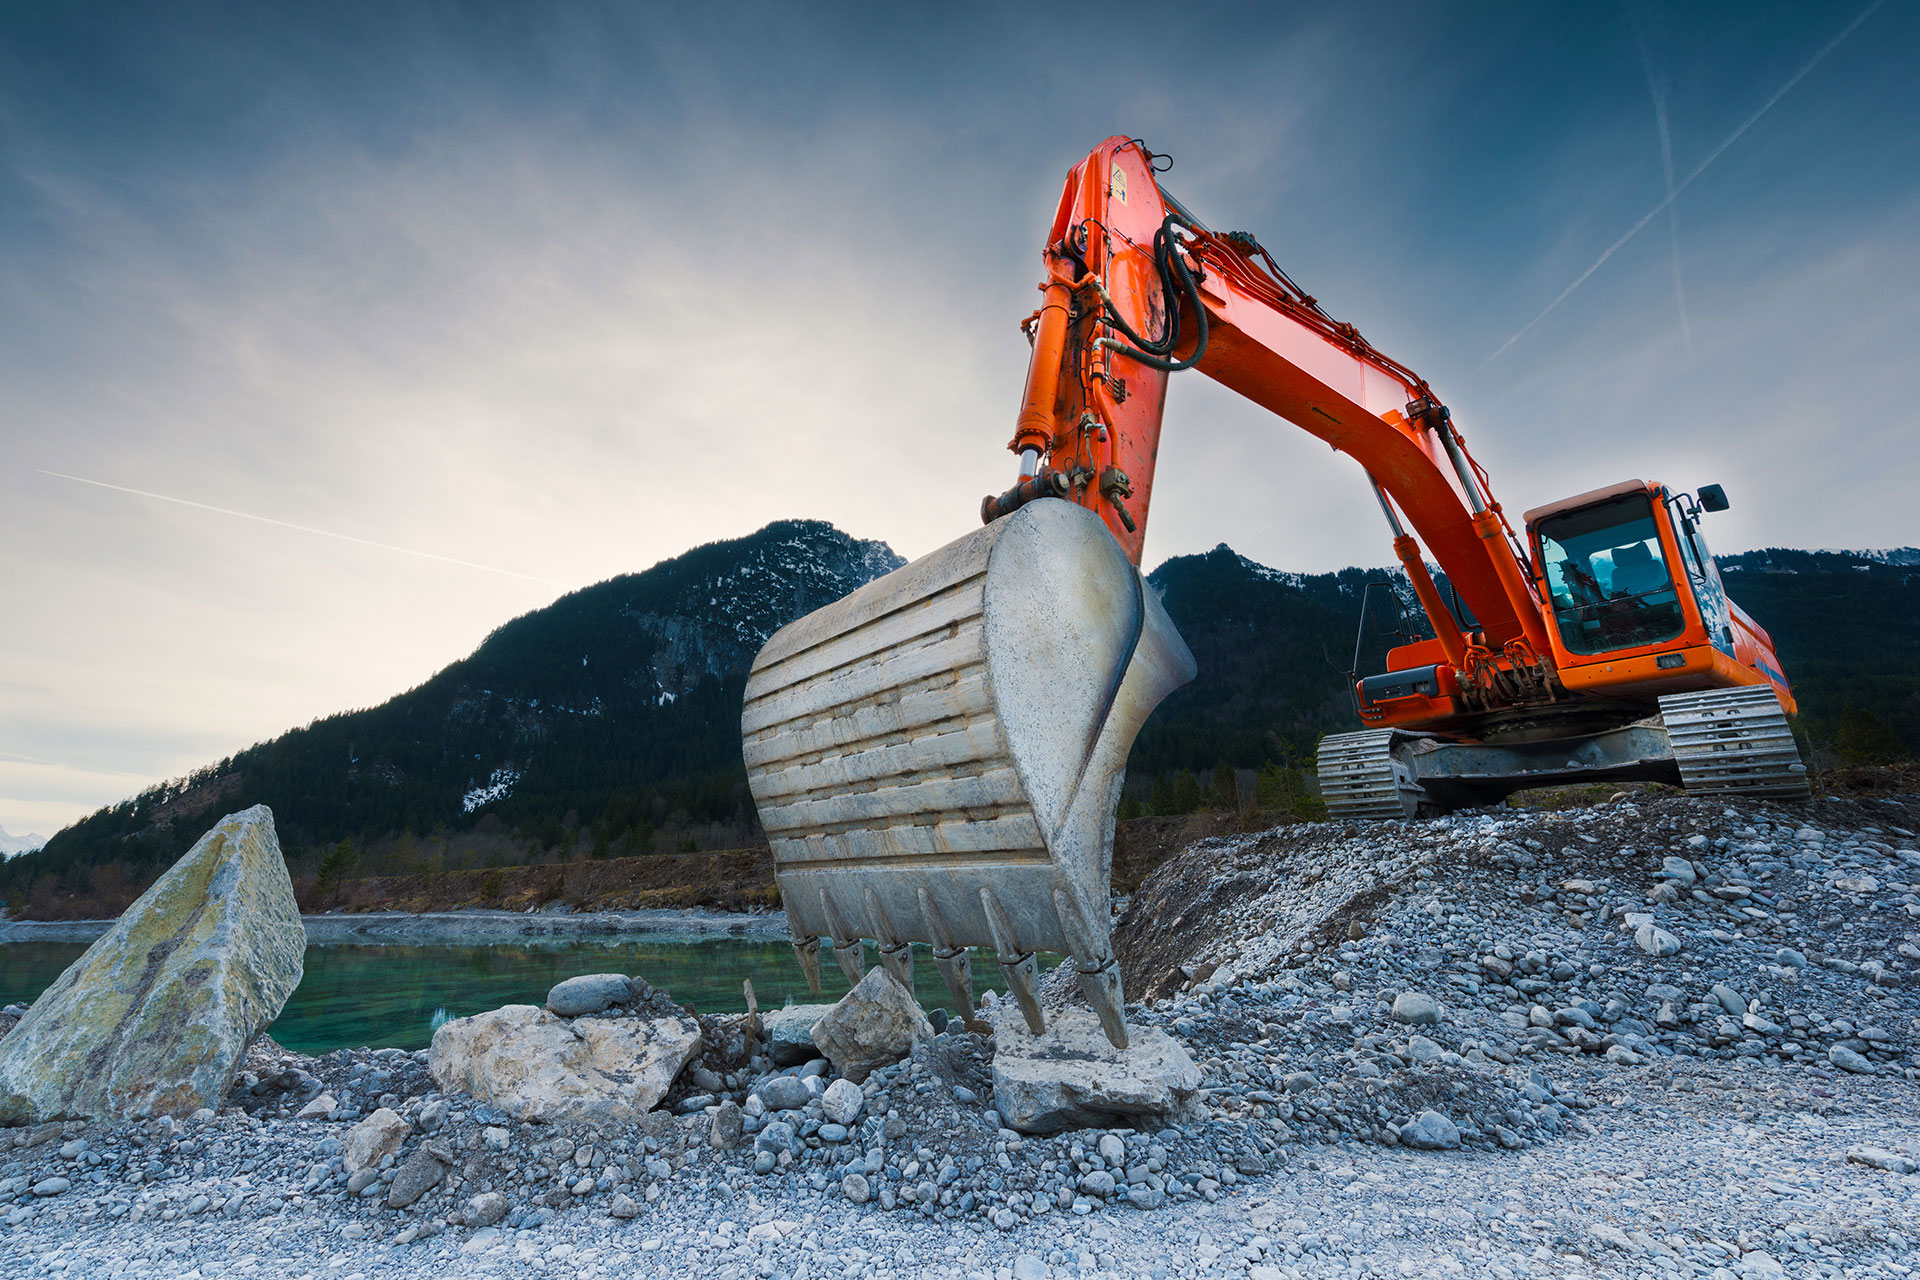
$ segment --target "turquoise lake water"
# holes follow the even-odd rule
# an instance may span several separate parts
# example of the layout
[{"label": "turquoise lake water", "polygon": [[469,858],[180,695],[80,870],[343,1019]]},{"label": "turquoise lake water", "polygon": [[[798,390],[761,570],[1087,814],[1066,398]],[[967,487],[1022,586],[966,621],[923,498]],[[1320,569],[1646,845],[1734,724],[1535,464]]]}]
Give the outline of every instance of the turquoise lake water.
[{"label": "turquoise lake water", "polygon": [[[425,1048],[439,1022],[515,1003],[540,1004],[553,983],[581,973],[616,972],[638,976],[705,1013],[744,1012],[743,980],[751,980],[762,1008],[812,1000],[789,943],[775,939],[630,936],[617,940],[471,945],[316,945],[306,949],[304,979],[268,1032],[286,1048],[317,1055],[348,1046]],[[0,945],[0,1004],[32,1001],[87,949],[83,942],[14,942]],[[926,950],[916,947],[915,981],[917,998],[929,1009],[952,1004]],[[974,954],[975,991],[1005,989],[991,952]],[[837,999],[848,987],[829,951],[822,962],[823,999]]]}]

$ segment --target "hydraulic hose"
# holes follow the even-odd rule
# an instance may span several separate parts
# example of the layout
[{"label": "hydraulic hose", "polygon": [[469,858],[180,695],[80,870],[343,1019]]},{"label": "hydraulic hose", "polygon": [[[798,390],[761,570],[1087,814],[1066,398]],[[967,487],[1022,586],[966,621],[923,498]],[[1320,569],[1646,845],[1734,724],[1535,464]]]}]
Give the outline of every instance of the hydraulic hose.
[{"label": "hydraulic hose", "polygon": [[[1160,271],[1169,319],[1165,345],[1143,342],[1110,307],[1107,314],[1107,320],[1137,346],[1131,346],[1110,338],[1098,338],[1096,343],[1147,366],[1165,372],[1177,372],[1195,367],[1205,355],[1208,343],[1207,314],[1196,283],[1177,249],[1171,230],[1174,221],[1170,215],[1155,238],[1156,264]],[[1178,281],[1178,292],[1190,300],[1196,324],[1195,350],[1186,361],[1172,361],[1161,357],[1171,352],[1178,341],[1179,298],[1169,273]]]}]

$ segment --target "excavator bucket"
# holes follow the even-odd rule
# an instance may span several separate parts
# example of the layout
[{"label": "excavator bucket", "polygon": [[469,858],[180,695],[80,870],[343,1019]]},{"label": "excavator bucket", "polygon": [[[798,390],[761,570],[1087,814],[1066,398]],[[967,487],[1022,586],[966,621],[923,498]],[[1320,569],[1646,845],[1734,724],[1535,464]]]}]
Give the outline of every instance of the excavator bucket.
[{"label": "excavator bucket", "polygon": [[1009,988],[1035,1034],[1046,1025],[1034,990],[1037,951],[1071,954],[1081,988],[1116,1047],[1127,1043],[1120,978],[1110,944],[1109,892],[1114,818],[1129,747],[1153,706],[1196,674],[1194,660],[1152,591],[1096,515],[1066,500],[1047,497],[968,535],[777,631],[756,657],[746,687],[741,729],[750,786],[769,840],[797,954],[816,993],[822,938],[853,982],[864,973],[864,938],[877,941],[880,959],[911,989],[912,942],[926,942],[958,1008],[974,1017],[968,947],[992,945]]}]

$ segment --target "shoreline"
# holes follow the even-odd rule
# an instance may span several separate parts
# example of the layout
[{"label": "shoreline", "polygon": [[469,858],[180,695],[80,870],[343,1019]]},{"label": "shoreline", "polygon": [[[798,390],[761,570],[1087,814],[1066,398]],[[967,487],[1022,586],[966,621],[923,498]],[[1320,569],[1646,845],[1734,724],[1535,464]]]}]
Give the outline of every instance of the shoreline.
[{"label": "shoreline", "polygon": [[[481,910],[419,913],[390,912],[334,913],[301,916],[309,945],[403,945],[427,943],[556,941],[636,935],[787,937],[785,912],[739,913],[694,908],[596,912],[521,912]],[[0,944],[31,941],[93,942],[111,928],[115,919],[68,921],[0,920]]]}]

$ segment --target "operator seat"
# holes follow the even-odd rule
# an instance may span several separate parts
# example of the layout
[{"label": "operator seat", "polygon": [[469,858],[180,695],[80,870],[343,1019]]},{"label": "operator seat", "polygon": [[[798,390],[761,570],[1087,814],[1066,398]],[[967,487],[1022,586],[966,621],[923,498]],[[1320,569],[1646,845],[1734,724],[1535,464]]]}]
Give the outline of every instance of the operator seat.
[{"label": "operator seat", "polygon": [[1662,562],[1655,560],[1648,546],[1643,541],[1612,548],[1610,555],[1614,566],[1610,584],[1612,597],[1635,596],[1654,591],[1667,585],[1670,579]]}]

